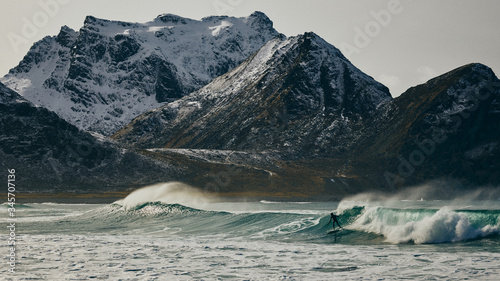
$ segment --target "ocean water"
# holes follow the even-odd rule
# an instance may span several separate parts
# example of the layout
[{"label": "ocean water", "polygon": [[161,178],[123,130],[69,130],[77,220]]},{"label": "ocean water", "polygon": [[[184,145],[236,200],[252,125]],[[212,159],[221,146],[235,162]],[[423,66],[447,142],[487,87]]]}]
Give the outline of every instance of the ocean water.
[{"label": "ocean water", "polygon": [[[171,187],[158,186],[131,194],[127,199],[110,204],[18,204],[16,229],[17,241],[17,254],[16,274],[9,273],[6,257],[0,275],[2,280],[353,280],[498,280],[500,273],[500,201],[407,201],[397,200],[373,202],[348,201],[334,202],[222,202],[213,198],[202,198],[189,192],[172,191]],[[332,225],[328,223],[331,211],[338,214],[342,230],[331,234]],[[5,238],[9,231],[2,226],[0,232]],[[1,223],[7,226],[7,218],[2,216]]]}]

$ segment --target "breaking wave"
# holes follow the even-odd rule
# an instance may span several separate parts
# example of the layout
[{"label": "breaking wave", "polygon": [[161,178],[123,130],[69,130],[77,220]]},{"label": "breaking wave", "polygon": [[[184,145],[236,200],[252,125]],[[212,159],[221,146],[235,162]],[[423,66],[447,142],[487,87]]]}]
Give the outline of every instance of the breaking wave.
[{"label": "breaking wave", "polygon": [[116,201],[115,204],[121,205],[125,210],[129,210],[139,208],[148,203],[154,202],[158,202],[166,204],[180,204],[191,207],[198,207],[209,202],[211,198],[202,192],[186,184],[178,182],[170,182],[166,183],[161,183],[144,187],[134,191],[125,198],[121,200]]},{"label": "breaking wave", "polygon": [[380,207],[367,207],[364,211],[349,227],[350,229],[383,235],[388,243],[414,243],[418,244],[429,243],[436,243],[455,242],[495,235],[500,233],[500,211],[482,210],[455,211],[445,207],[438,210],[426,209],[395,209]]},{"label": "breaking wave", "polygon": [[421,208],[422,203],[417,207],[401,208],[401,201],[397,207],[391,207],[386,203],[365,203],[341,202],[338,208],[332,211],[339,215],[339,223],[343,227],[342,231],[331,233],[330,212],[326,211],[303,212],[303,207],[294,206],[287,202],[261,201],[255,204],[267,204],[269,210],[262,210],[256,205],[255,210],[245,210],[223,211],[204,208],[213,198],[208,197],[188,185],[174,182],[148,186],[133,192],[124,199],[107,206],[78,215],[38,224],[34,222],[33,231],[39,232],[53,232],[56,228],[69,233],[88,232],[96,233],[109,232],[120,234],[153,233],[160,235],[171,235],[174,228],[176,235],[222,235],[230,237],[244,237],[252,239],[273,239],[277,241],[307,241],[316,243],[372,244],[389,243],[395,244],[408,243],[420,244],[433,243],[444,243],[477,240],[487,237],[497,241],[500,236],[500,210],[496,209],[471,210],[467,209],[453,209],[449,207],[431,207]]}]

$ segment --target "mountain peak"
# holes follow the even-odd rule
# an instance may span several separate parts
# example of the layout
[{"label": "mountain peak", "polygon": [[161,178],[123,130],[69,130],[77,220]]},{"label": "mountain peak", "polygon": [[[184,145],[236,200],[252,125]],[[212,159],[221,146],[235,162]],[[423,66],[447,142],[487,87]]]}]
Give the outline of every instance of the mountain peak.
[{"label": "mountain peak", "polygon": [[[416,98],[414,92],[426,93],[435,95],[442,94],[453,94],[459,93],[464,97],[471,96],[466,99],[473,97],[476,93],[473,91],[464,91],[465,88],[469,87],[474,88],[483,87],[487,84],[498,79],[491,68],[481,63],[470,63],[457,68],[431,79],[424,83],[411,88],[401,95],[402,98],[409,96]],[[429,89],[425,91],[418,90],[420,88]],[[448,91],[442,91],[444,85]],[[457,91],[453,89],[458,87]]]},{"label": "mountain peak", "polygon": [[262,19],[265,20],[270,20],[268,16],[264,13],[260,11],[256,11],[252,13],[249,17]]},{"label": "mountain peak", "polygon": [[95,16],[87,15],[84,21],[84,25],[90,25],[106,23],[110,22],[110,20],[102,19],[94,17]]},{"label": "mountain peak", "polygon": [[258,11],[256,11],[246,18],[250,24],[250,26],[259,26],[263,29],[272,29],[273,27],[273,23],[269,18],[267,15],[262,12]]},{"label": "mountain peak", "polygon": [[187,18],[182,17],[174,14],[169,13],[165,13],[158,16],[157,16],[156,20],[159,20],[165,23],[182,24],[186,24],[189,22],[194,21],[194,20]]},{"label": "mountain peak", "polygon": [[65,25],[63,26],[62,26],[59,33],[56,37],[56,42],[57,42],[63,46],[68,47],[69,49],[76,39],[78,34],[76,31]]},{"label": "mountain peak", "polygon": [[[267,150],[282,149],[291,155],[333,155],[345,150],[356,137],[356,129],[363,120],[372,117],[377,107],[390,98],[387,88],[356,68],[340,54],[338,50],[312,32],[289,38],[279,36],[271,40],[244,62],[230,72],[215,79],[211,83],[197,91],[181,99],[139,116],[131,123],[113,136],[117,140],[145,148],[167,147],[172,148],[224,149],[229,150],[248,149]],[[324,151],[325,146],[330,148],[328,152]],[[272,130],[280,130],[273,134]]]},{"label": "mountain peak", "polygon": [[200,20],[203,22],[207,22],[212,23],[221,21],[229,18],[229,16],[223,15],[218,15],[216,16],[211,16],[205,17]]},{"label": "mountain peak", "polygon": [[327,50],[328,52],[337,56],[343,60],[348,61],[348,59],[344,56],[340,50],[333,45],[329,43],[320,36],[317,34],[313,32],[306,32],[303,34],[298,36],[303,39],[302,40],[303,44],[310,48],[312,50],[316,50],[320,49]]},{"label": "mountain peak", "polygon": [[495,76],[495,75],[491,68],[483,64],[479,63],[471,63],[456,68],[446,73],[436,77],[429,80],[428,83],[434,83],[436,79],[437,80],[447,79],[451,77],[460,77],[470,75],[474,75],[472,74],[488,77]]},{"label": "mountain peak", "polygon": [[478,70],[484,70],[488,71],[492,69],[486,65],[482,64],[483,63],[479,63],[475,62],[477,63],[470,63],[456,69],[465,68],[471,68],[477,71]]},{"label": "mountain peak", "polygon": [[492,69],[489,67],[481,63],[473,63],[463,66],[463,68],[470,68],[472,72],[479,74],[485,77],[496,77],[496,76]]},{"label": "mountain peak", "polygon": [[272,23],[272,22],[268,16],[264,13],[260,11],[255,11],[246,18],[251,19],[252,19],[256,21],[264,22],[268,23]]}]

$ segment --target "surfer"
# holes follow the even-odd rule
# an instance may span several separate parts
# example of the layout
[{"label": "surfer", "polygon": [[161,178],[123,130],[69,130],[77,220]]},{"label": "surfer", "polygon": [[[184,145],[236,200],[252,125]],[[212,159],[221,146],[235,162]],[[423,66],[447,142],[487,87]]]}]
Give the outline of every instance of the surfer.
[{"label": "surfer", "polygon": [[335,224],[336,222],[338,226],[343,229],[341,225],[339,223],[337,219],[338,216],[332,213],[331,212],[331,216],[330,219],[327,225],[331,222],[330,221],[333,221],[333,230],[335,230]]}]

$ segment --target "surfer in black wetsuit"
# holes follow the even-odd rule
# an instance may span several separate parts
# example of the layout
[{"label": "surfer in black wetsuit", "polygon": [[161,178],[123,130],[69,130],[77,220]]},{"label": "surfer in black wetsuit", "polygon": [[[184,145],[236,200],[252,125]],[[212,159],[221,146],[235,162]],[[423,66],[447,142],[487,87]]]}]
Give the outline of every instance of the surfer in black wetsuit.
[{"label": "surfer in black wetsuit", "polygon": [[343,229],[341,225],[340,227],[339,221],[338,223],[337,217],[340,217],[332,213],[331,214],[331,215],[329,222],[328,223],[329,225],[330,221],[333,221],[333,230],[335,230],[335,224],[336,222],[338,226]]}]

